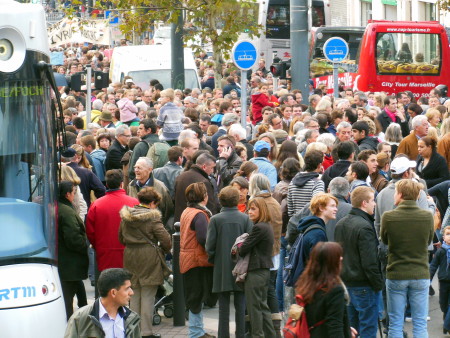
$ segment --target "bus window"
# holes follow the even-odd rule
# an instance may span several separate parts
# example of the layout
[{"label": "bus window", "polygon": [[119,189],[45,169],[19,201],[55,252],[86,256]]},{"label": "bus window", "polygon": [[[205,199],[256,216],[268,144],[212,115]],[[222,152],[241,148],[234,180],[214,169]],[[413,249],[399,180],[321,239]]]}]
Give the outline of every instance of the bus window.
[{"label": "bus window", "polygon": [[382,75],[385,74],[404,74],[427,75],[439,75],[441,71],[441,55],[440,36],[437,34],[428,34],[390,33],[378,33],[376,39],[377,55],[377,73]]},{"label": "bus window", "polygon": [[[290,33],[289,29],[290,21],[290,10],[289,3],[285,4],[287,5],[269,4],[267,13],[266,32],[267,38],[288,39],[290,38]],[[288,29],[285,28],[288,27]]]}]

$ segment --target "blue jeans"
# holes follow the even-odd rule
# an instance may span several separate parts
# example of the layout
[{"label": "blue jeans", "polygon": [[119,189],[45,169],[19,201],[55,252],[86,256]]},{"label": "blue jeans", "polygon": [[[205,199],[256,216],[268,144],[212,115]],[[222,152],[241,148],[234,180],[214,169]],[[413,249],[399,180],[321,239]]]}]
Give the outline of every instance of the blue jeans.
[{"label": "blue jeans", "polygon": [[203,320],[203,314],[201,310],[198,314],[195,314],[190,311],[189,312],[189,328],[188,337],[191,338],[197,338],[202,336],[205,334]]},{"label": "blue jeans", "polygon": [[281,237],[280,260],[280,264],[277,275],[276,282],[276,294],[278,302],[279,312],[285,312],[285,307],[284,302],[285,294],[284,296],[285,287],[283,279],[284,269],[285,263],[285,259],[288,254],[287,249],[287,241],[284,236]]},{"label": "blue jeans", "polygon": [[379,310],[379,302],[380,292],[376,292],[370,287],[349,287],[347,288],[350,298],[350,303],[348,307],[348,310],[350,325],[356,329],[361,337],[376,338],[377,334],[377,329]]},{"label": "blue jeans", "polygon": [[387,299],[387,303],[389,318],[389,338],[403,338],[403,326],[407,295],[410,302],[413,327],[413,336],[416,338],[421,338],[428,337],[427,328],[428,300],[429,302],[428,295],[430,283],[430,279],[412,280],[394,280],[386,279]]}]

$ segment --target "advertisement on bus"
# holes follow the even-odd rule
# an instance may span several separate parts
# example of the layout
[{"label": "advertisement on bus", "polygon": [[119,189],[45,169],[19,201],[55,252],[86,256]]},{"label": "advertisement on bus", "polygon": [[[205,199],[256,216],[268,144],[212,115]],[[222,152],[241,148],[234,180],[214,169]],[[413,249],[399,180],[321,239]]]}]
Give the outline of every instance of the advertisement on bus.
[{"label": "advertisement on bus", "polygon": [[447,35],[444,27],[436,21],[420,22],[413,22],[371,21],[368,25],[364,34],[357,59],[358,69],[354,84],[356,90],[377,92],[382,90],[390,95],[403,91],[409,90],[417,97],[429,95],[430,90],[441,84],[450,85],[450,70],[448,66],[450,61],[450,53]]}]

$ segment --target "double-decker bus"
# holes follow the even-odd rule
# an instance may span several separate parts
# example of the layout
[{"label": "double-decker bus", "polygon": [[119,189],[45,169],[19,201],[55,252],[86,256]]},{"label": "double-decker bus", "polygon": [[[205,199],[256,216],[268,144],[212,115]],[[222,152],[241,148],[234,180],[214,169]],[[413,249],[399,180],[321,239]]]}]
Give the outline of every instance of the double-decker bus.
[{"label": "double-decker bus", "polygon": [[333,93],[333,64],[326,59],[323,52],[323,47],[326,41],[333,37],[339,37],[346,41],[349,48],[349,52],[346,59],[338,64],[339,80],[344,83],[346,87],[352,87],[355,76],[354,74],[357,70],[356,58],[363,35],[365,30],[364,27],[312,27],[309,42],[310,68],[310,76],[314,83],[315,89],[321,85],[325,85],[326,89],[329,94]]},{"label": "double-decker bus", "polygon": [[63,337],[66,323],[65,307],[57,267],[57,248],[56,241],[57,229],[55,208],[56,204],[56,110],[52,108],[51,88],[57,91],[49,63],[50,53],[43,5],[23,4],[10,0],[0,0],[0,234],[0,338],[29,337],[41,337],[58,338]]},{"label": "double-decker bus", "polygon": [[[259,11],[258,22],[262,27],[262,35],[255,41],[257,49],[268,65],[272,63],[274,52],[281,60],[287,60],[291,58],[290,45],[290,0],[258,0]],[[328,25],[330,20],[329,9],[329,0],[309,0],[309,21],[312,27],[318,27]]]},{"label": "double-decker bus", "polygon": [[364,34],[357,59],[358,69],[354,86],[356,90],[369,91],[383,91],[389,94],[393,94],[407,90],[413,92],[416,97],[429,95],[430,90],[441,84],[450,85],[450,53],[449,44],[445,28],[436,21],[418,22],[384,21],[370,21]]}]

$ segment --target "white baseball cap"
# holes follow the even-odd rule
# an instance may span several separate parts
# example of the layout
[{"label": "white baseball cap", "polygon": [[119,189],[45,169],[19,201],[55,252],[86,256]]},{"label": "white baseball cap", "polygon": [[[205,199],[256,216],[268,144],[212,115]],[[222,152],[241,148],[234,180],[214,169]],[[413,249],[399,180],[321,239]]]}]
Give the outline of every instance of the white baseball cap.
[{"label": "white baseball cap", "polygon": [[394,174],[399,175],[397,174],[402,174],[408,170],[410,168],[415,168],[416,166],[416,162],[412,161],[405,157],[398,157],[393,160],[390,167],[391,173]]}]

